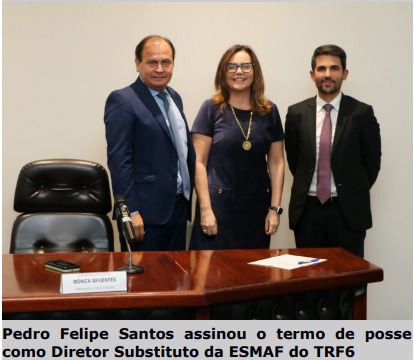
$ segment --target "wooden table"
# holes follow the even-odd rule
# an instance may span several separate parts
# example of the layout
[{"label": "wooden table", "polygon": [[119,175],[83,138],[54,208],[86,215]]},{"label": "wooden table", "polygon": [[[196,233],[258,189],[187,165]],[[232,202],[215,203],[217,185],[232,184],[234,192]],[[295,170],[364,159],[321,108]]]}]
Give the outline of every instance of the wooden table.
[{"label": "wooden table", "polygon": [[[383,281],[383,269],[340,248],[317,249],[285,249],[194,251],[148,252],[133,252],[133,261],[144,268],[144,274],[128,275],[128,292],[60,295],[60,275],[44,269],[45,260],[62,259],[79,264],[82,272],[114,271],[127,263],[128,254],[120,252],[104,253],[14,254],[3,255],[2,291],[3,318],[19,318],[19,315],[30,314],[35,316],[49,318],[51,314],[67,313],[77,315],[90,311],[101,311],[101,316],[116,316],[120,309],[128,315],[128,310],[141,309],[173,309],[177,310],[192,309],[183,316],[198,319],[208,319],[223,315],[223,311],[216,311],[222,306],[233,306],[239,304],[247,307],[263,300],[270,301],[266,306],[276,306],[273,299],[280,299],[287,296],[298,296],[306,308],[311,298],[315,302],[315,295],[309,298],[309,294],[339,289],[352,289],[352,319],[366,319],[366,284]],[[286,254],[323,258],[328,261],[291,270],[249,265],[248,262]],[[164,311],[160,317],[169,317]],[[319,298],[317,306],[321,307]],[[268,314],[271,318],[279,318]]]}]

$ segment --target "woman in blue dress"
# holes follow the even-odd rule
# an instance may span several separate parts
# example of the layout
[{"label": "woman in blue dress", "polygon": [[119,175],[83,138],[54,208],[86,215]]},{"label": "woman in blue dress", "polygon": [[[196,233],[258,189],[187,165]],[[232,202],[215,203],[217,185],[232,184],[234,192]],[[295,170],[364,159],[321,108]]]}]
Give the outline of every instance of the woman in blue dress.
[{"label": "woman in blue dress", "polygon": [[216,94],[203,103],[192,127],[192,137],[196,153],[196,166],[195,187],[197,195],[196,211],[190,243],[190,249],[232,249],[269,248],[271,235],[277,232],[282,210],[280,206],[284,179],[284,135],[279,112],[275,104],[265,98],[263,76],[258,58],[249,46],[234,45],[223,54],[218,66],[215,79]]}]

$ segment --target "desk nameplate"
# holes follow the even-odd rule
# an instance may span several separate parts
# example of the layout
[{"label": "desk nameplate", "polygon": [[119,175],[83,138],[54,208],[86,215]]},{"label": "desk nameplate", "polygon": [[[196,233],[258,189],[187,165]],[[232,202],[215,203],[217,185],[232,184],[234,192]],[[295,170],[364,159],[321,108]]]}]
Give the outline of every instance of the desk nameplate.
[{"label": "desk nameplate", "polygon": [[111,292],[118,292],[127,291],[127,278],[126,271],[112,271],[108,272],[101,272],[79,273],[61,274],[60,292],[63,294],[86,293]]}]

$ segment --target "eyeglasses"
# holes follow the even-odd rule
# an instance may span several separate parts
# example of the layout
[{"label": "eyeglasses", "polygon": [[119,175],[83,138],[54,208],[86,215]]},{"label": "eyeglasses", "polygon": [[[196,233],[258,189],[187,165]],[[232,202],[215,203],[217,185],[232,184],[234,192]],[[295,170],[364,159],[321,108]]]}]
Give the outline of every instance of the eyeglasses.
[{"label": "eyeglasses", "polygon": [[238,70],[239,67],[243,73],[248,73],[252,71],[254,64],[252,63],[243,63],[239,64],[235,63],[227,63],[225,66],[226,69],[228,73],[236,73]]}]

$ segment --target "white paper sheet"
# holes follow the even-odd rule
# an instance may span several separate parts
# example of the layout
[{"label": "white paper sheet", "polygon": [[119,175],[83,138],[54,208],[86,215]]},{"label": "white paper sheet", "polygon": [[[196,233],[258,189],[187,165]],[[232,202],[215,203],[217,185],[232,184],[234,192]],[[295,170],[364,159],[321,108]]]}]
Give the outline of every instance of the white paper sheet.
[{"label": "white paper sheet", "polygon": [[318,263],[326,261],[326,259],[323,259],[308,257],[286,254],[278,256],[252,262],[248,264],[262,266],[275,267],[289,270],[305,266],[314,265],[318,264]]}]

